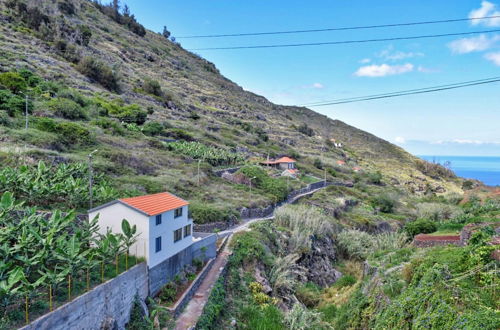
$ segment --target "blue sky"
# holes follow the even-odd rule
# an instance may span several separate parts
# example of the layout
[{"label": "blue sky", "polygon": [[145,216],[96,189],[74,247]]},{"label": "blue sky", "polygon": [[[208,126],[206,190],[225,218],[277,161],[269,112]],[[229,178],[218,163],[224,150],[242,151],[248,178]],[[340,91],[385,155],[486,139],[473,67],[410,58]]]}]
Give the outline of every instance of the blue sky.
[{"label": "blue sky", "polygon": [[[207,50],[196,52],[216,64],[220,72],[246,89],[264,96],[276,103],[289,105],[360,96],[500,76],[500,32],[481,35],[361,44],[242,50]],[[459,0],[455,1],[405,0],[295,1],[238,1],[220,0],[160,1],[128,0],[127,3],[140,22],[153,31],[160,31],[165,24],[175,37],[190,35],[255,32],[370,25],[500,15],[500,2]],[[471,155],[500,156],[500,83],[436,93],[323,107],[312,108],[335,119],[339,119],[402,146],[414,154]],[[500,19],[467,22],[365,30],[327,32],[303,34],[206,39],[177,39],[187,49],[223,46],[314,42],[378,38],[500,29]]]}]

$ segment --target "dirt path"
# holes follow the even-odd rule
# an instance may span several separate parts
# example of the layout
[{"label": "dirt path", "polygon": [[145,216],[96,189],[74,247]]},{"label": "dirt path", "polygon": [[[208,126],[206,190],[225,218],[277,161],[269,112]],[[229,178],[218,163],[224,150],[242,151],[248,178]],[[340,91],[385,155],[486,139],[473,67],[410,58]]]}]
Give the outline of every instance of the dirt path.
[{"label": "dirt path", "polygon": [[213,287],[227,263],[228,258],[231,253],[228,247],[232,237],[229,237],[228,241],[222,252],[217,257],[212,267],[191,300],[177,320],[175,328],[177,330],[193,329],[196,324],[203,311],[205,305],[211,293]]}]

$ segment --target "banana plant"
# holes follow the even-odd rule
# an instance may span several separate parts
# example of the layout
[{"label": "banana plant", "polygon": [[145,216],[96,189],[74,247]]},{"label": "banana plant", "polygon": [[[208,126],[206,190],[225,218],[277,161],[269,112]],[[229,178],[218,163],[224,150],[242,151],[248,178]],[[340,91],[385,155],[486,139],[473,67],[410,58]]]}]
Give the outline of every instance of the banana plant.
[{"label": "banana plant", "polygon": [[130,247],[137,241],[138,234],[137,233],[137,226],[134,224],[132,227],[130,224],[126,219],[123,219],[121,225],[123,234],[122,239],[126,249],[126,260],[125,262],[127,271],[128,269],[128,259],[130,251]]}]

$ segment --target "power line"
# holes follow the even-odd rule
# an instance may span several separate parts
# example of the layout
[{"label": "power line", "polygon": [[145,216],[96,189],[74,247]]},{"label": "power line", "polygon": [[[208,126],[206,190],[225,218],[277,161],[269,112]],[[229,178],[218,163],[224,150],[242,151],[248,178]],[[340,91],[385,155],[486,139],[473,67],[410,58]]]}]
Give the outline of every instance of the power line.
[{"label": "power line", "polygon": [[473,86],[493,83],[500,82],[500,77],[496,77],[492,78],[467,82],[445,85],[419,89],[402,91],[390,93],[358,97],[347,99],[339,99],[326,102],[322,103],[318,103],[305,105],[299,105],[301,106],[316,107],[349,103],[380,99],[412,95],[428,93],[461,88]]},{"label": "power line", "polygon": [[488,82],[493,80],[500,79],[500,77],[491,77],[493,78],[488,78],[476,80],[462,82],[429,87],[399,91],[395,92],[385,93],[371,95],[367,95],[359,97],[346,98],[342,99],[330,100],[308,103],[299,105],[300,106],[314,106],[332,102],[349,101],[354,101],[358,99],[361,99],[374,97],[387,96],[396,95],[402,93],[406,93],[422,91],[439,88],[444,88],[463,85],[465,84],[469,84],[481,82]]},{"label": "power line", "polygon": [[321,32],[338,31],[383,28],[392,27],[409,26],[433,24],[449,23],[467,21],[490,19],[500,18],[500,14],[495,16],[478,17],[468,18],[452,19],[432,21],[426,21],[402,23],[399,23],[376,25],[345,27],[327,28],[319,29],[297,30],[278,31],[266,32],[255,32],[245,33],[225,34],[199,35],[184,36],[177,37],[177,39],[212,38],[232,37],[251,36],[276,35],[283,34],[289,34],[310,33]]},{"label": "power line", "polygon": [[355,40],[335,41],[323,42],[309,43],[287,44],[256,45],[252,46],[240,46],[218,47],[213,47],[192,49],[188,49],[189,51],[212,50],[224,50],[247,49],[272,48],[298,47],[307,46],[314,46],[333,45],[348,44],[365,43],[376,42],[389,41],[408,40],[443,37],[455,36],[468,35],[492,33],[500,32],[500,29],[496,29],[494,30],[475,31],[469,32],[465,32],[451,33],[441,34],[423,35],[415,36],[395,37],[387,38],[371,39]]}]

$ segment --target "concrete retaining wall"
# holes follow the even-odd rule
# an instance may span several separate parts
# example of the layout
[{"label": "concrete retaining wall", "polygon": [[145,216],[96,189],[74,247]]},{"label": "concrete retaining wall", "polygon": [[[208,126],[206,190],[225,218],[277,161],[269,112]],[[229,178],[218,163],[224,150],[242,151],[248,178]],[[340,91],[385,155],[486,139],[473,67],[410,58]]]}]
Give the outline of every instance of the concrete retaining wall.
[{"label": "concrete retaining wall", "polygon": [[100,329],[105,320],[108,324],[115,324],[118,329],[123,329],[130,318],[130,314],[136,295],[144,301],[148,295],[148,271],[146,263],[141,263],[128,271],[107,282],[100,285],[87,293],[76,298],[72,301],[43,316],[21,329],[27,330],[44,329],[50,330],[85,329]]},{"label": "concrete retaining wall", "polygon": [[216,245],[217,237],[214,233],[201,239],[182,251],[157,265],[149,270],[150,286],[150,295],[155,296],[163,286],[173,279],[185,266],[190,265],[195,258],[205,261],[216,256]]}]

